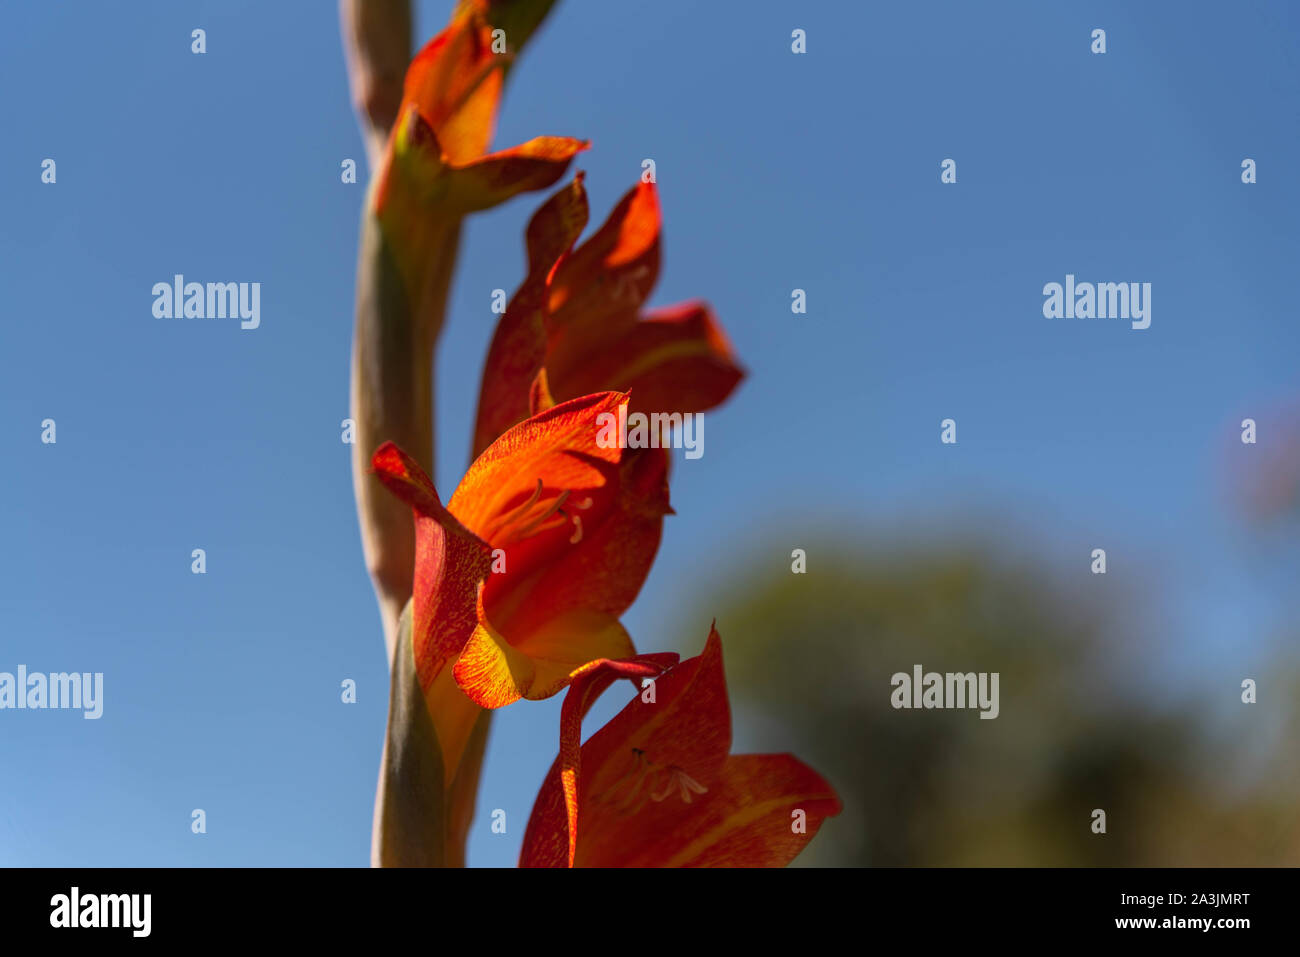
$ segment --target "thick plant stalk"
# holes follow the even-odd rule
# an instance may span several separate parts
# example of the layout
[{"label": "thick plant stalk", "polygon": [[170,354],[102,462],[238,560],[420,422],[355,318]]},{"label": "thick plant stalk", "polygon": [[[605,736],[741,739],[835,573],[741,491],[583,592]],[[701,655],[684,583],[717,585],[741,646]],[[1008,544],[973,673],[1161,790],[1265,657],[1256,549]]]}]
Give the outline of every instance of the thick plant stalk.
[{"label": "thick plant stalk", "polygon": [[411,57],[412,14],[409,0],[340,0],[340,19],[352,98],[365,139],[369,169],[376,169],[385,149],[389,133],[397,117],[402,96],[405,73]]},{"label": "thick plant stalk", "polygon": [[371,866],[442,866],[446,859],[446,847],[443,762],[437,736],[416,673],[411,647],[410,610],[401,619],[395,659],[391,675],[390,706],[374,815]]},{"label": "thick plant stalk", "polygon": [[411,594],[414,569],[414,531],[410,508],[385,491],[369,471],[370,454],[386,440],[399,443],[430,473],[434,463],[434,351],[441,328],[459,240],[460,220],[440,225],[425,271],[426,284],[416,303],[409,301],[377,221],[367,205],[362,225],[357,277],[356,322],[352,361],[351,416],[355,423],[352,469],[364,555],[378,599],[390,667],[393,661],[399,617]]},{"label": "thick plant stalk", "polygon": [[409,605],[400,618],[396,656],[391,676],[390,705],[374,818],[371,864],[376,867],[463,867],[465,845],[472,816],[491,712],[479,710],[454,777],[447,788],[441,747],[417,676],[412,653],[410,609]]},{"label": "thick plant stalk", "polygon": [[464,847],[477,793],[477,783],[490,716],[481,714],[447,794],[440,743],[415,672],[409,627],[401,627],[403,609],[409,606],[416,554],[411,508],[384,490],[369,470],[361,449],[373,449],[393,435],[405,436],[419,461],[431,468],[433,457],[433,362],[459,239],[459,221],[441,226],[427,272],[428,282],[417,306],[410,308],[375,217],[368,212],[363,227],[358,273],[358,300],[352,376],[352,412],[356,427],[353,473],[364,551],[379,603],[392,676],[389,713],[376,800],[372,837],[372,866],[464,866]]},{"label": "thick plant stalk", "polygon": [[[444,276],[441,302],[434,296],[430,315],[416,316],[404,290],[387,253],[368,198],[363,213],[357,273],[356,327],[353,348],[350,415],[355,423],[352,470],[364,554],[379,606],[388,658],[392,666],[399,616],[410,594],[413,571],[414,536],[408,511],[392,501],[368,474],[369,454],[386,439],[403,442],[427,469],[433,468],[433,348],[440,330],[451,263],[437,271]],[[409,0],[340,0],[340,19],[351,91],[372,172],[379,167],[402,99],[404,78],[411,56],[411,12]],[[454,259],[458,230],[449,230],[450,256]]]},{"label": "thick plant stalk", "polygon": [[[385,441],[400,442],[431,473],[434,465],[434,350],[441,330],[459,241],[460,218],[435,225],[427,250],[422,287],[412,294],[403,283],[374,212],[373,195],[368,195],[363,209],[357,267],[356,317],[351,370],[350,415],[355,424],[351,467],[363,550],[378,602],[392,680],[388,721],[375,804],[371,861],[374,866],[436,866],[463,862],[464,835],[449,835],[442,759],[437,737],[415,674],[408,629],[406,643],[399,648],[400,617],[410,598],[414,571],[414,531],[410,508],[387,493],[369,472],[370,453]],[[402,98],[404,77],[411,57],[411,13],[409,0],[340,0],[340,17],[352,93],[372,173],[381,165]]]}]

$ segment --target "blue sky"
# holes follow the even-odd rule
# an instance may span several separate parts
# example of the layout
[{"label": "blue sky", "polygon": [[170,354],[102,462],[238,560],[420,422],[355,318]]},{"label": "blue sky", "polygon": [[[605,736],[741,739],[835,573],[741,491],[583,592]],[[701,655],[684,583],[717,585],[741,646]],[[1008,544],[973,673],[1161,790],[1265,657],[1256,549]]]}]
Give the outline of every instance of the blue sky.
[{"label": "blue sky", "polygon": [[[1284,610],[1279,581],[1261,588],[1222,482],[1243,416],[1257,418],[1263,444],[1278,406],[1296,395],[1298,10],[1282,3],[821,3],[563,0],[513,74],[495,142],[505,146],[542,133],[592,138],[581,160],[597,221],[654,157],[665,218],[663,271],[652,305],[703,296],[714,304],[751,376],[726,408],[708,416],[704,458],[674,462],[674,507],[655,570],[625,623],[643,648],[697,653],[709,624],[669,633],[771,530],[773,566],[789,562],[782,534],[956,525],[989,517],[1067,568],[1104,542],[1112,571],[1155,593],[1167,619],[1143,654],[1192,681],[1240,671],[1270,639]],[[364,865],[388,688],[381,633],[360,550],[340,420],[346,416],[359,186],[340,184],[339,162],[363,154],[348,95],[333,3],[169,2],[10,4],[0,39],[4,148],[0,150],[0,270],[7,309],[0,341],[0,432],[6,491],[0,502],[0,670],[103,671],[105,714],[0,711],[0,865]],[[539,196],[476,217],[468,227],[438,366],[438,485],[448,496],[463,472],[494,287],[513,290],[523,271],[522,229]],[[558,701],[513,707],[496,720],[469,855],[475,865],[513,864],[536,789],[555,752]],[[261,281],[261,327],[154,319],[150,288],[179,272],[198,281]],[[1042,286],[1065,277],[1152,283],[1152,327],[1042,317]],[[420,3],[419,37],[438,31],[451,4]],[[939,444],[939,421],[957,419],[958,445]],[[738,750],[772,746],[742,723]],[[507,810],[507,834],[491,835],[487,812]],[[190,809],[207,811],[208,834],[190,834]],[[358,704],[339,703],[342,679],[358,681]],[[808,315],[790,314],[793,288],[807,290]],[[207,575],[190,574],[190,551],[207,550]],[[1258,184],[1240,183],[1242,158],[1257,160]],[[42,419],[57,420],[57,445],[40,444]],[[940,184],[942,159],[957,160],[958,183]],[[793,28],[807,30],[808,54],[790,53]],[[207,54],[190,54],[193,28],[207,30]],[[43,158],[57,160],[57,184],[40,183]],[[1091,54],[1089,33],[1105,28],[1108,52]]]}]

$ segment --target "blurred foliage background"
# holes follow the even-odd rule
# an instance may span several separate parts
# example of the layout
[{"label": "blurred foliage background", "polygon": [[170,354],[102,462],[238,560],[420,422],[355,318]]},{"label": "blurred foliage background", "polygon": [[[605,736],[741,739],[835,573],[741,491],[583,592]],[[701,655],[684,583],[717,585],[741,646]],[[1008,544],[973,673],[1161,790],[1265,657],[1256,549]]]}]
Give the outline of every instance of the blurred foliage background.
[{"label": "blurred foliage background", "polygon": [[[1297,771],[1300,671],[1283,635],[1260,673],[1205,675],[1175,681],[1157,657],[1134,653],[1143,643],[1162,642],[1167,657],[1186,657],[1168,637],[1161,638],[1146,592],[1120,593],[1114,575],[1062,574],[1000,532],[865,546],[872,536],[844,531],[812,541],[774,535],[740,551],[754,559],[735,569],[722,591],[686,611],[682,634],[693,634],[715,614],[723,641],[737,735],[734,751],[793,751],[815,767],[837,787],[846,805],[795,863],[802,865],[1069,865],[1300,865],[1300,775]],[[928,671],[1000,672],[1000,715],[981,721],[976,710],[896,710],[890,706],[891,675],[916,664]],[[791,547],[806,549],[807,573],[791,573]],[[1257,680],[1259,703],[1242,703],[1241,680]],[[1094,808],[1106,811],[1106,834],[1091,832]]]}]

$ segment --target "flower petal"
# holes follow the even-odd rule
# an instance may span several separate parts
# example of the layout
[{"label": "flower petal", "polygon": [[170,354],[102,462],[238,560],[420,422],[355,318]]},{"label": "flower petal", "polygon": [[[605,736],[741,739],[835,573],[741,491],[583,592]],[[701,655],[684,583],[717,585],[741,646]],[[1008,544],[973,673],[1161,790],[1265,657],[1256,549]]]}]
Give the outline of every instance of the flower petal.
[{"label": "flower petal", "polygon": [[824,819],[840,811],[839,799],[820,776],[790,755],[752,755],[728,757],[730,728],[719,638],[713,629],[703,653],[656,677],[653,703],[640,694],[573,755],[577,731],[572,708],[586,705],[588,675],[600,675],[601,664],[575,676],[562,713],[561,752],[540,791],[524,839],[520,866],[779,866],[788,863],[814,835]]},{"label": "flower petal", "polygon": [[547,279],[559,260],[570,251],[586,226],[589,215],[588,201],[584,185],[584,174],[579,170],[573,181],[547,200],[532,217],[526,229],[525,238],[530,280]]},{"label": "flower petal", "polygon": [[585,227],[588,210],[582,175],[578,174],[574,181],[551,197],[531,219],[526,234],[529,274],[500,319],[489,348],[482,378],[475,429],[474,454],[478,455],[495,439],[530,414],[526,391],[543,369],[546,352],[545,312],[548,280],[557,261],[568,252]]},{"label": "flower petal", "polygon": [[513,645],[482,618],[456,663],[454,673],[458,684],[470,699],[483,708],[500,708],[522,698],[538,700],[552,696],[568,684],[572,675],[591,662],[603,658],[623,658],[636,654],[631,639],[616,618],[588,609],[575,609],[545,623]]},{"label": "flower petal", "polygon": [[[673,838],[671,854],[649,842],[638,851],[623,848],[623,866],[690,867],[781,867],[793,860],[816,834],[825,818],[839,814],[843,806],[828,783],[816,772],[790,754],[729,756],[713,791],[696,799],[699,808],[685,814],[677,804],[665,808],[664,820],[672,820]],[[603,855],[596,853],[588,866],[597,866]]]},{"label": "flower petal", "polygon": [[[419,51],[408,68],[404,84],[403,105],[415,105],[427,123],[436,131],[449,163],[461,165],[484,154],[491,139],[505,75],[530,35],[553,6],[553,0],[460,0],[446,28]],[[505,32],[506,49],[502,52],[494,51],[494,31],[499,28]]]},{"label": "flower petal", "polygon": [[621,457],[620,448],[602,448],[597,444],[598,418],[604,414],[614,414],[628,398],[622,393],[605,392],[572,399],[519,423],[495,440],[473,463],[448,503],[448,508],[468,528],[486,538],[492,521],[499,518],[513,505],[530,496],[539,481],[549,490],[591,491],[607,484],[601,463],[617,463]]},{"label": "flower petal", "polygon": [[581,356],[557,355],[547,361],[548,378],[560,400],[603,388],[620,388],[632,393],[629,411],[678,413],[699,412],[719,406],[746,374],[736,359],[722,327],[706,302],[692,302],[648,313],[644,318],[629,325],[621,336],[605,348]]},{"label": "flower petal", "polygon": [[660,213],[656,189],[653,184],[641,183],[628,192],[597,231],[558,266],[552,279],[549,301],[553,341],[572,336],[586,342],[605,331],[601,328],[609,316],[639,307],[657,281],[660,261]]},{"label": "flower petal", "polygon": [[579,780],[581,755],[581,722],[599,697],[616,679],[627,678],[635,683],[642,678],[656,676],[679,661],[676,653],[654,653],[621,660],[600,659],[590,662],[574,673],[561,710],[560,754],[551,770],[548,783],[558,775],[562,787],[543,787],[533,811],[525,837],[520,867],[559,866],[572,866],[577,832],[577,784]]},{"label": "flower petal", "polygon": [[529,389],[529,415],[534,415],[552,408],[556,405],[556,401],[550,391],[547,373],[544,367],[539,369]]},{"label": "flower petal", "polygon": [[490,208],[522,192],[541,189],[551,186],[563,175],[574,156],[590,146],[589,142],[568,137],[540,136],[514,147],[487,155],[461,166],[451,166],[447,194],[450,207],[460,212],[471,212]]},{"label": "flower petal", "polygon": [[[565,722],[562,715],[561,752],[541,788],[524,840],[520,866],[566,866],[574,859],[569,850],[570,830],[564,792],[564,776],[576,779],[578,818],[576,854],[581,858],[590,844],[621,840],[620,831],[641,827],[633,808],[643,798],[649,771],[640,761],[688,766],[696,779],[709,786],[726,759],[730,746],[730,716],[722,674],[721,644],[713,629],[703,653],[657,676],[651,702],[639,695],[582,746],[580,758],[572,758],[573,721]],[[587,695],[586,682],[579,682],[569,695]],[[670,840],[672,835],[660,833],[660,839]]]},{"label": "flower petal", "polygon": [[491,52],[491,29],[472,11],[466,10],[453,16],[448,26],[424,46],[413,59],[407,71],[404,85],[403,107],[414,106],[431,129],[436,130],[450,162],[465,162],[483,154],[491,138],[508,59]]},{"label": "flower petal", "polygon": [[426,694],[444,665],[459,654],[476,625],[475,604],[479,582],[490,572],[490,548],[444,508],[431,481],[415,461],[392,443],[385,443],[372,457],[373,471],[387,488],[414,508],[416,527],[416,567],[412,603],[412,643],[417,675]]},{"label": "flower petal", "polygon": [[586,511],[573,508],[573,534],[564,529],[559,547],[551,547],[541,561],[524,550],[506,546],[511,576],[492,576],[484,595],[489,617],[509,636],[527,635],[569,611],[586,608],[616,618],[623,614],[636,598],[647,577],[661,540],[664,515],[670,514],[667,477],[668,454],[664,449],[627,450],[611,481],[612,502],[604,507],[601,493],[593,494],[594,506]]}]

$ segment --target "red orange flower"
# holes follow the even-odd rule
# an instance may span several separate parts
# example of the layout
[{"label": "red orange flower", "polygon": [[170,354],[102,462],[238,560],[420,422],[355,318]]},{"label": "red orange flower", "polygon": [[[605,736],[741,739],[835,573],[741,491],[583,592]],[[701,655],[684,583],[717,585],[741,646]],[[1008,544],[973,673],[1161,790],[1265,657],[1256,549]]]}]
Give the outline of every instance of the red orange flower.
[{"label": "red orange flower", "polygon": [[[634,646],[617,619],[638,594],[658,546],[664,515],[670,511],[662,457],[596,445],[597,419],[628,401],[620,393],[599,393],[562,403],[511,428],[477,458],[444,508],[431,482],[416,463],[389,442],[376,451],[372,466],[383,484],[414,508],[416,524],[416,569],[412,607],[412,646],[418,676],[435,719],[446,714],[458,688],[479,706],[495,709],[523,697],[546,698],[564,687],[572,672],[593,659],[632,655]],[[443,722],[438,728],[448,770],[454,769],[463,740]]]},{"label": "red orange flower", "polygon": [[[448,26],[417,54],[407,71],[403,97],[383,165],[376,175],[372,206],[397,260],[398,268],[407,290],[418,290],[426,263],[425,247],[440,240],[439,233],[445,222],[495,205],[523,191],[546,188],[562,176],[573,156],[589,144],[569,137],[540,136],[507,150],[487,154],[507,69],[513,58],[510,33],[495,39],[493,19],[513,14],[522,21],[539,20],[550,3],[504,5],[477,0],[459,5]],[[514,43],[522,43],[527,32],[516,29]]]},{"label": "red orange flower", "polygon": [[529,389],[542,372],[552,395],[561,401],[595,391],[614,389],[630,391],[633,411],[696,412],[712,408],[724,401],[744,375],[714,314],[705,302],[693,302],[638,314],[659,275],[661,221],[655,185],[643,182],[626,194],[603,225],[576,250],[573,246],[587,224],[588,206],[581,175],[549,199],[534,216],[527,229],[528,274],[502,316],[490,347],[482,382],[475,435],[476,450],[527,414]]},{"label": "red orange flower", "polygon": [[[673,666],[676,655],[646,655],[622,661],[594,661],[573,678],[562,709],[560,754],[540,789],[524,839],[520,866],[782,866],[792,860],[815,834],[826,817],[837,815],[842,807],[832,788],[815,772],[791,755],[730,755],[731,731],[720,639],[712,628],[702,655]],[[619,676],[640,680],[653,676],[654,683],[580,746],[581,719],[600,692]]]}]

